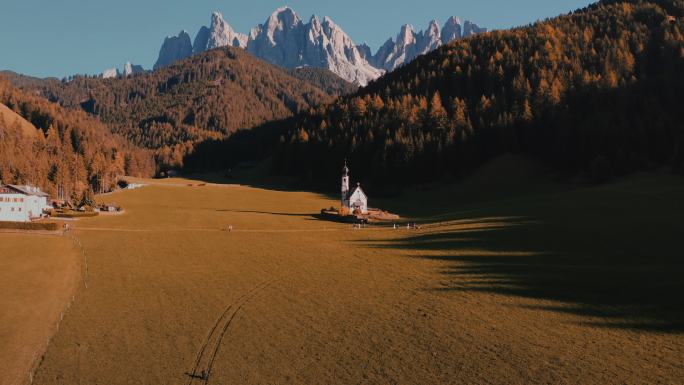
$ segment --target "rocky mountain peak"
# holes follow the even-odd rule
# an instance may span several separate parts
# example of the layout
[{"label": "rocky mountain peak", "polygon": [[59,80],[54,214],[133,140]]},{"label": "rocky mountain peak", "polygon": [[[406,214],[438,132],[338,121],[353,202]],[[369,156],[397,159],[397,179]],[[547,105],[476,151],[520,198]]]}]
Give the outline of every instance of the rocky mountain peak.
[{"label": "rocky mountain peak", "polygon": [[470,35],[488,31],[484,28],[481,28],[471,22],[467,22],[462,26],[459,18],[455,17],[450,17],[440,31],[439,23],[435,20],[431,21],[428,27],[425,31],[415,32],[411,25],[404,25],[397,36],[396,41],[390,40],[383,44],[374,56],[368,60],[376,67],[391,71],[402,65],[411,61],[420,55],[426,54],[437,48],[441,45]]},{"label": "rocky mountain peak", "polygon": [[112,69],[106,69],[105,72],[104,70],[100,76],[104,79],[116,78],[121,75],[120,74],[119,70],[115,68],[110,68]]},{"label": "rocky mountain peak", "polygon": [[176,61],[186,58],[192,55],[192,45],[189,34],[183,30],[176,36],[167,36],[160,50],[159,57],[154,67],[154,69],[162,68],[171,64]]},{"label": "rocky mountain peak", "polygon": [[211,32],[209,28],[203,25],[198,32],[193,43],[193,55],[203,52],[207,49],[209,39]]},{"label": "rocky mountain peak", "polygon": [[359,52],[364,59],[368,60],[373,57],[372,51],[370,46],[369,46],[365,43],[358,45],[357,48]]},{"label": "rocky mountain peak", "polygon": [[281,7],[276,10],[267,20],[263,28],[271,42],[275,43],[277,38],[277,34],[290,30],[296,29],[301,26],[302,22],[298,14],[288,7]]},{"label": "rocky mountain peak", "polygon": [[426,31],[427,34],[431,36],[440,36],[440,28],[439,24],[436,20],[432,20],[429,25],[428,29]]},{"label": "rocky mountain peak", "polygon": [[463,33],[462,37],[467,37],[475,34],[484,33],[488,31],[487,28],[482,28],[475,24],[470,21],[466,20],[464,24],[463,25]]},{"label": "rocky mountain peak", "polygon": [[209,28],[209,32],[206,46],[203,50],[213,49],[219,47],[228,46],[246,48],[248,39],[247,35],[236,33],[228,23],[224,20],[223,16],[220,12],[216,11],[212,13],[211,24]]},{"label": "rocky mountain peak", "polygon": [[421,45],[420,50],[420,54],[424,54],[433,50],[437,48],[441,45],[441,33],[439,24],[436,20],[432,20],[429,25],[428,29],[422,34]]},{"label": "rocky mountain peak", "polygon": [[133,64],[131,62],[127,62],[124,66],[123,76],[127,77],[130,76],[141,73],[145,72],[144,68],[142,66]]},{"label": "rocky mountain peak", "polygon": [[446,22],[441,32],[441,38],[443,45],[453,40],[462,39],[462,26],[461,21],[458,17],[452,16]]},{"label": "rocky mountain peak", "polygon": [[211,22],[211,26],[213,29],[216,25],[224,23],[224,21],[222,13],[218,11],[214,11],[213,13],[212,11]]},{"label": "rocky mountain peak", "polygon": [[350,37],[328,17],[324,17],[322,24],[314,15],[309,23],[303,26],[306,38],[301,50],[303,61],[306,65],[327,68],[341,77],[353,83],[363,85],[380,76],[382,72],[371,66],[359,51]]},{"label": "rocky mountain peak", "polygon": [[396,41],[397,45],[402,45],[407,46],[415,43],[416,37],[413,26],[410,24],[406,24],[401,27],[400,33],[397,36]]},{"label": "rocky mountain peak", "polygon": [[463,26],[458,18],[451,16],[441,30],[438,21],[432,20],[425,31],[416,32],[413,26],[409,24],[402,26],[395,40],[391,38],[373,55],[371,48],[365,44],[356,46],[351,38],[328,16],[321,20],[314,14],[306,24],[291,7],[281,7],[274,11],[264,22],[251,30],[249,36],[238,33],[227,23],[220,12],[212,13],[210,27],[201,27],[191,46],[187,33],[182,33],[177,37],[170,37],[165,40],[155,69],[164,66],[193,54],[200,53],[210,49],[227,46],[244,48],[251,54],[272,64],[287,68],[295,68],[308,66],[326,68],[350,82],[363,85],[380,76],[386,71],[390,71],[422,54],[428,53],[446,42],[485,30],[467,21]]}]

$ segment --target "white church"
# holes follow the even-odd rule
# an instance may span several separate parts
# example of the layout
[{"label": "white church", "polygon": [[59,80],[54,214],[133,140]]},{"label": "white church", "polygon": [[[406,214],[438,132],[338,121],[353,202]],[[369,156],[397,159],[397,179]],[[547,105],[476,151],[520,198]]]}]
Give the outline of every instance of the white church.
[{"label": "white church", "polygon": [[350,177],[349,170],[345,161],[342,175],[341,198],[342,208],[348,210],[349,213],[356,214],[368,214],[368,200],[367,196],[360,186],[360,182],[355,188],[350,191]]}]

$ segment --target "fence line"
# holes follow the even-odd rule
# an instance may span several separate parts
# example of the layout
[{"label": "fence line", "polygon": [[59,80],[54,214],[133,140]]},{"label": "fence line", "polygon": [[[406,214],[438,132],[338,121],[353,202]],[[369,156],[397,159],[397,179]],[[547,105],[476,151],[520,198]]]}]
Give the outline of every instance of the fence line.
[{"label": "fence line", "polygon": [[[56,324],[54,332],[47,338],[43,349],[36,349],[33,354],[32,363],[29,369],[28,378],[29,376],[29,384],[33,384],[36,373],[45,358],[48,349],[53,337],[59,332],[63,320],[65,316],[69,311],[75,302],[76,294],[74,294],[64,309],[61,311],[59,319]],[[83,269],[82,278],[85,289],[88,289],[88,261],[87,254],[80,240],[76,236],[72,235],[70,230],[68,229],[64,231],[63,235],[68,237],[80,250],[83,257]],[[43,354],[39,354],[40,350],[42,350]]]}]

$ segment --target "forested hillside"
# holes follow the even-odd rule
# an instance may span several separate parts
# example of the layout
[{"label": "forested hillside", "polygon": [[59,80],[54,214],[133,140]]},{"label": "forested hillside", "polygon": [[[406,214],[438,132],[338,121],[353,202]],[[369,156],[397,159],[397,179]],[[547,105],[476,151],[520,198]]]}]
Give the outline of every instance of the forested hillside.
[{"label": "forested hillside", "polygon": [[[27,89],[38,89],[44,96],[70,109],[81,109],[98,117],[115,132],[123,135],[136,145],[155,150],[157,162],[161,168],[180,166],[184,154],[192,149],[195,143],[211,138],[222,139],[239,129],[246,129],[274,120],[285,118],[319,104],[332,102],[334,92],[342,92],[348,85],[340,79],[319,71],[293,71],[292,74],[254,58],[240,49],[219,48],[193,57],[156,71],[118,79],[106,79],[78,76],[68,81],[49,80],[42,82],[18,76],[14,80]],[[327,88],[329,94],[317,87]]]},{"label": "forested hillside", "polygon": [[451,43],[387,75],[350,96],[287,120],[223,142],[206,144],[188,160],[188,166],[199,168],[222,166],[240,160],[234,156],[246,143],[261,152],[255,157],[273,156],[274,172],[298,175],[330,185],[338,175],[342,160],[347,156],[357,177],[364,181],[388,186],[398,181],[403,183],[431,181],[448,175],[462,176],[492,157],[508,152],[531,154],[543,159],[568,175],[581,173],[599,180],[637,170],[663,166],[680,168],[684,157],[683,114],[681,97],[684,93],[684,2],[680,0],[639,1],[603,1],[573,13],[512,30],[493,32]]},{"label": "forested hillside", "polygon": [[0,103],[8,108],[0,109],[0,182],[17,184],[34,184],[49,192],[52,196],[67,199],[78,199],[84,191],[91,188],[97,192],[109,191],[117,182],[119,177],[129,175],[148,177],[154,175],[155,167],[151,152],[136,148],[120,136],[112,134],[105,125],[83,112],[69,111],[40,97],[17,90],[5,80],[0,77]]},{"label": "forested hillside", "polygon": [[308,82],[329,94],[335,96],[339,96],[351,94],[357,91],[359,87],[343,79],[331,71],[327,69],[311,67],[301,67],[294,69],[288,70],[289,74],[301,80]]}]

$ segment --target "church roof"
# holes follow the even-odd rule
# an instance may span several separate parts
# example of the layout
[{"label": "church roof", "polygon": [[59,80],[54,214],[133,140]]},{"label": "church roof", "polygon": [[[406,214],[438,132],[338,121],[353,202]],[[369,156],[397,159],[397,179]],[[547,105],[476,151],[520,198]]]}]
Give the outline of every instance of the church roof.
[{"label": "church roof", "polygon": [[360,184],[357,184],[357,186],[351,189],[350,190],[348,193],[346,198],[349,199],[351,198],[354,193],[358,190],[367,198],[367,196],[365,192],[361,187]]}]

